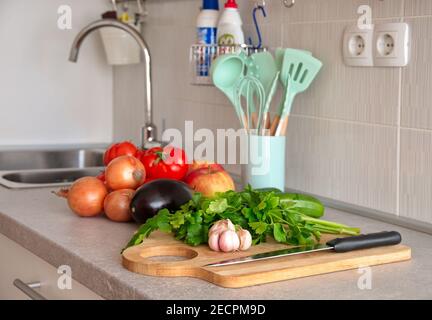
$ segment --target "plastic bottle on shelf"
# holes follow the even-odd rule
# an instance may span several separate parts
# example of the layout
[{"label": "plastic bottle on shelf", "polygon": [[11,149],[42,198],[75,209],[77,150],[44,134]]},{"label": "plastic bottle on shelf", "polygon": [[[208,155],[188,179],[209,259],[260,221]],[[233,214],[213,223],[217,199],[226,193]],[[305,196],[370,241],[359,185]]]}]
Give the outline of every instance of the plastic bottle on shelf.
[{"label": "plastic bottle on shelf", "polygon": [[217,40],[217,27],[219,15],[219,5],[218,0],[203,0],[203,4],[202,9],[199,14],[197,20],[197,44],[216,44]]},{"label": "plastic bottle on shelf", "polygon": [[238,10],[238,6],[235,0],[227,0],[224,7],[224,10],[219,21],[218,28],[218,45],[241,45],[245,43],[244,36],[242,29],[242,22],[240,14]]},{"label": "plastic bottle on shelf", "polygon": [[[200,12],[197,19],[197,43],[203,45],[217,45],[217,26],[219,15],[219,0],[203,0],[202,10]],[[197,75],[206,77],[209,75],[212,53],[214,50],[214,48],[202,48],[199,53],[197,69]]]}]

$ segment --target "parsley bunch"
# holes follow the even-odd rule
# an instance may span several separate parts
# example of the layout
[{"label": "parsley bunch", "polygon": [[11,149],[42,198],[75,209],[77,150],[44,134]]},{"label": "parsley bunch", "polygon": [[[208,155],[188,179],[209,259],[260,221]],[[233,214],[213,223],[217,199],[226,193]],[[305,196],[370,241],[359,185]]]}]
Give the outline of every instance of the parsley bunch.
[{"label": "parsley bunch", "polygon": [[190,245],[195,246],[208,242],[208,232],[212,224],[222,219],[230,219],[234,224],[250,231],[253,239],[253,244],[258,244],[265,241],[268,236],[272,237],[278,242],[293,245],[307,245],[316,243],[320,239],[321,233],[356,235],[360,233],[359,229],[337,223],[319,219],[324,211],[323,205],[313,197],[296,194],[254,190],[249,186],[242,192],[229,191],[217,194],[215,198],[206,198],[198,193],[194,194],[193,199],[171,214],[167,209],[160,210],[157,215],[147,220],[132,237],[125,248],[139,244],[154,231],[159,230],[174,234],[175,238],[181,240]]}]

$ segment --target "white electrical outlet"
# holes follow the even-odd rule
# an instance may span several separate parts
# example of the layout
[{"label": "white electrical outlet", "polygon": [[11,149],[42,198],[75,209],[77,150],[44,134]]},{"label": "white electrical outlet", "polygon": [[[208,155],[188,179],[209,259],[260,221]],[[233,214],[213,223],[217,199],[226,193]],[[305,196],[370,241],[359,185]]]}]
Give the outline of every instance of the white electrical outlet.
[{"label": "white electrical outlet", "polygon": [[369,29],[361,29],[354,25],[353,26],[349,26],[345,29],[343,43],[343,55],[345,63],[349,66],[373,66],[373,51],[372,47],[373,43],[373,35],[374,29],[372,24]]},{"label": "white electrical outlet", "polygon": [[387,23],[383,24],[375,25],[373,53],[374,66],[391,67],[396,67],[407,66],[409,59],[409,54],[410,40],[409,27],[407,23]]}]

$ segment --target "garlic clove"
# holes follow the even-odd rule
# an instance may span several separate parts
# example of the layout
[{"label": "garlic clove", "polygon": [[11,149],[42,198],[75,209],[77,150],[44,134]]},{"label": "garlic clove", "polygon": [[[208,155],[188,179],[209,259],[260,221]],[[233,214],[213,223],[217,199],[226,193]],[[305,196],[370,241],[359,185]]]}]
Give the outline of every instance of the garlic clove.
[{"label": "garlic clove", "polygon": [[208,244],[211,250],[216,251],[220,251],[219,244],[219,234],[215,232],[211,232],[209,233]]},{"label": "garlic clove", "polygon": [[237,234],[239,238],[240,242],[239,250],[243,251],[247,250],[251,247],[252,243],[252,237],[249,231],[248,230],[240,229],[241,230],[237,231]]},{"label": "garlic clove", "polygon": [[236,232],[231,230],[227,230],[220,234],[219,239],[219,249],[224,252],[230,252],[238,250],[240,245],[240,240]]},{"label": "garlic clove", "polygon": [[227,229],[230,230],[235,231],[235,226],[231,221],[230,219],[226,219],[225,222],[226,220]]}]

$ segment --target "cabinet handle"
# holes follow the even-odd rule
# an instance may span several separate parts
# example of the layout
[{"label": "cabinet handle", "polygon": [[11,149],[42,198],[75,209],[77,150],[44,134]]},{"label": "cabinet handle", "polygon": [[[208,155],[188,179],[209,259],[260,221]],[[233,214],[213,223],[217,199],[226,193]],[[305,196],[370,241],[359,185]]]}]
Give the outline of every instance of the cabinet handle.
[{"label": "cabinet handle", "polygon": [[33,300],[47,300],[46,298],[34,290],[34,288],[40,288],[42,283],[38,282],[28,283],[28,284],[19,279],[15,279],[13,282],[14,286],[16,287]]}]

